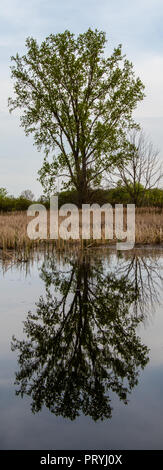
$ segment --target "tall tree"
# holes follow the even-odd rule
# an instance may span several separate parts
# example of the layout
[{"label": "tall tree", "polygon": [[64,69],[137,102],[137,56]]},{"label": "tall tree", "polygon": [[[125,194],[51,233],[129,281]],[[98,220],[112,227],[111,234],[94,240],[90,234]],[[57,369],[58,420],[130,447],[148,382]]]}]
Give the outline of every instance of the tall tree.
[{"label": "tall tree", "polygon": [[[16,108],[22,109],[21,124],[24,128],[26,135],[33,133],[35,143],[39,149],[44,148],[45,156],[43,165],[39,173],[41,182],[45,189],[54,190],[57,176],[63,178],[66,185],[76,188],[79,198],[79,205],[89,200],[91,187],[96,187],[101,180],[104,171],[108,171],[112,165],[116,164],[126,157],[127,153],[126,131],[136,126],[131,114],[140,100],[144,98],[144,87],[140,79],[135,77],[132,63],[128,61],[122,53],[121,45],[115,48],[111,56],[104,55],[104,49],[106,42],[106,36],[104,32],[96,30],[94,31],[89,28],[85,33],[79,34],[77,38],[68,30],[63,33],[49,36],[39,46],[36,40],[32,38],[27,38],[26,43],[27,51],[26,55],[11,57],[14,64],[11,68],[11,74],[14,81],[15,98],[9,98],[9,107],[10,111]],[[52,157],[48,160],[49,153]]]}]

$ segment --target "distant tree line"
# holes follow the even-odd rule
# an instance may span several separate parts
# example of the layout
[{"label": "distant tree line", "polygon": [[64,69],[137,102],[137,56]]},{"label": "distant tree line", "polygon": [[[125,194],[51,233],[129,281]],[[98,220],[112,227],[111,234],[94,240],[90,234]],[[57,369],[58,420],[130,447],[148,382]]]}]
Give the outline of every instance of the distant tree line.
[{"label": "distant tree line", "polygon": [[[123,182],[119,180],[114,188],[106,189],[100,188],[96,190],[92,190],[90,200],[90,204],[96,203],[101,206],[104,204],[109,203],[114,206],[116,204],[121,204],[125,205],[135,202],[132,193],[131,188],[129,192],[128,189]],[[24,191],[20,196],[16,197],[7,194],[7,190],[4,188],[0,188],[0,211],[6,212],[23,211],[27,210],[30,204],[35,203],[40,203],[44,205],[47,209],[50,207],[50,200],[43,195],[36,199],[34,196],[30,199],[29,196],[25,198]],[[163,208],[163,189],[157,188],[152,188],[147,190],[140,184],[137,200],[136,207],[156,207]],[[73,190],[66,190],[68,191],[63,191],[58,194],[58,206],[60,207],[64,204],[70,203],[74,204],[78,206],[78,195],[77,191]]]},{"label": "distant tree line", "polygon": [[31,190],[26,190],[21,193],[19,197],[14,197],[14,195],[9,195],[7,189],[1,186],[0,191],[0,211],[12,211],[27,210],[32,201],[33,203],[34,201],[34,195]]},{"label": "distant tree line", "polygon": [[[109,203],[113,205],[118,204],[130,204],[135,202],[133,199],[132,195],[122,183],[118,182],[117,186],[113,188],[107,189],[99,189],[92,191],[90,203],[97,203],[100,205],[107,203]],[[163,207],[163,189],[155,188],[150,189],[144,191],[143,186],[140,190],[140,198],[137,199],[136,207],[151,207],[149,206],[158,207]],[[71,203],[78,204],[78,196],[76,191],[64,191],[59,194],[59,207],[66,203]],[[143,198],[141,197],[143,191]]]}]

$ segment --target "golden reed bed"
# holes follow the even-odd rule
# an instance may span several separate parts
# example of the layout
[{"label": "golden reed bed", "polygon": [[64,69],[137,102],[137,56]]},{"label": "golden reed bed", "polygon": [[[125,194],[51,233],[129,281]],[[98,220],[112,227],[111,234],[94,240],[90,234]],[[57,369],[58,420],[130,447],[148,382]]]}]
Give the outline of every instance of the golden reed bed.
[{"label": "golden reed bed", "polygon": [[[8,250],[13,250],[19,251],[32,249],[33,247],[44,246],[49,243],[49,240],[45,241],[37,240],[30,240],[27,234],[27,225],[30,219],[27,216],[26,211],[18,211],[20,212],[8,213],[0,213],[0,247],[1,251],[5,252]],[[163,242],[163,209],[155,208],[136,208],[136,227],[135,238],[136,244],[158,244]],[[73,240],[66,242],[60,239],[52,242],[52,243],[62,250],[66,243],[73,244]],[[104,232],[102,235],[102,240],[92,241],[96,244],[105,243]],[[107,243],[111,244],[115,243],[116,239],[107,241]],[[78,241],[77,243],[83,244],[85,242]],[[87,246],[91,241],[87,241]],[[102,229],[103,227],[103,221],[102,223]]]}]

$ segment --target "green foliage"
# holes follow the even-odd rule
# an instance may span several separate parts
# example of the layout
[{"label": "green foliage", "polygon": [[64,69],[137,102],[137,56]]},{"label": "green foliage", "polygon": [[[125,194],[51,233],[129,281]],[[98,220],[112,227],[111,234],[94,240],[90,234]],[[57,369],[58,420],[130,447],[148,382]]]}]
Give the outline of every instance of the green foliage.
[{"label": "green foliage", "polygon": [[[131,195],[127,190],[125,186],[119,184],[114,188],[109,189],[105,189],[100,188],[96,190],[92,190],[90,196],[90,204],[97,203],[101,206],[104,204],[109,203],[113,205],[118,204],[129,204],[133,202]],[[4,196],[6,197],[0,197],[0,211],[12,211],[27,210],[30,204],[31,204],[31,200],[26,199],[21,197],[16,198],[14,197]],[[163,190],[158,188],[154,188],[149,190],[145,190],[143,201],[143,205],[141,200],[137,203],[137,207],[144,206],[163,207]],[[71,203],[79,206],[78,196],[78,192],[74,190],[60,192],[58,196],[58,204],[59,208],[64,204]],[[43,204],[48,210],[50,207],[50,200],[43,195],[36,201],[32,201],[33,202]]]},{"label": "green foliage", "polygon": [[[95,203],[99,204],[101,206],[104,204],[109,203],[113,205],[118,204],[129,204],[133,203],[132,194],[128,192],[126,187],[118,184],[115,188],[107,189],[98,189],[91,192],[90,200],[90,204]],[[163,207],[163,189],[154,188],[152,189],[144,191],[143,204],[141,199],[137,198],[137,202],[136,207],[144,206]],[[78,196],[77,191],[62,191],[59,195],[59,208],[63,204],[69,203],[73,203],[78,205]]]},{"label": "green foliage", "polygon": [[2,199],[6,198],[7,194],[7,192],[6,188],[2,187],[0,189],[0,199]]},{"label": "green foliage", "polygon": [[0,211],[6,212],[13,211],[17,211],[21,210],[23,211],[27,210],[29,206],[31,203],[31,201],[23,198],[21,197],[16,198],[12,197],[7,197],[3,198],[0,198]]},{"label": "green foliage", "polygon": [[[45,154],[44,164],[39,172],[40,179],[45,191],[53,192],[56,187],[56,180],[59,175],[78,192],[78,198],[79,204],[88,201],[91,188],[99,186],[103,174],[127,156],[128,143],[126,136],[129,129],[138,127],[131,115],[138,102],[144,98],[144,87],[140,79],[135,77],[132,64],[122,54],[121,44],[115,49],[110,57],[104,56],[104,48],[106,44],[105,32],[89,29],[85,33],[79,34],[77,38],[67,30],[61,34],[52,34],[43,41],[39,47],[36,40],[31,37],[26,40],[27,53],[21,57],[17,54],[12,59],[14,64],[11,68],[11,74],[14,81],[15,98],[9,98],[9,104],[10,112],[18,107],[22,109],[21,124],[25,130],[26,135],[33,133],[34,141],[39,150],[43,147]],[[49,162],[48,157],[50,153],[53,159]]]},{"label": "green foliage", "polygon": [[[90,199],[90,204],[97,203],[101,206],[104,204],[109,203],[113,205],[118,204],[129,204],[133,202],[131,196],[127,191],[125,187],[118,187],[107,190],[100,189],[92,191]],[[12,197],[6,197],[4,198],[0,198],[0,211],[12,211],[27,210],[32,201],[24,199],[21,197],[16,198]],[[145,192],[143,204],[141,202],[137,204],[137,207],[142,206],[150,206],[163,208],[163,190],[161,189],[155,188],[150,190],[146,190]],[[58,202],[59,208],[64,204],[71,203],[79,206],[78,199],[78,195],[77,191],[73,190],[71,191],[62,191],[59,195]],[[34,202],[42,204],[48,209],[50,208],[50,200],[43,196],[37,201],[33,201]]]}]

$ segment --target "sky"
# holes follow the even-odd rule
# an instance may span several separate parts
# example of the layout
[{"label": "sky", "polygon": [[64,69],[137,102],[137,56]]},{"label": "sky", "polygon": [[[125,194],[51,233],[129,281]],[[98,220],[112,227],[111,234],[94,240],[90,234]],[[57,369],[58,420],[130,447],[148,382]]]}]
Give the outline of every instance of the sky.
[{"label": "sky", "polygon": [[145,98],[138,106],[134,113],[135,119],[139,122],[159,152],[160,161],[163,159],[163,141],[162,137],[163,125],[163,31],[163,0],[138,0],[134,3],[129,0],[81,0],[80,3],[74,0],[5,0],[0,9],[0,134],[1,138],[0,155],[0,187],[6,187],[9,193],[17,196],[25,189],[31,189],[37,198],[43,192],[40,184],[37,180],[37,173],[43,162],[43,151],[39,152],[33,145],[32,135],[26,138],[24,131],[20,126],[18,112],[9,113],[7,103],[8,98],[12,93],[13,84],[10,75],[11,56],[17,53],[22,54],[26,52],[25,41],[27,37],[32,36],[40,42],[52,33],[54,34],[62,32],[68,29],[75,34],[83,33],[89,28],[105,31],[107,39],[106,53],[111,54],[113,50],[118,44],[122,44],[122,51],[133,64],[136,76],[139,76],[145,85]]}]

